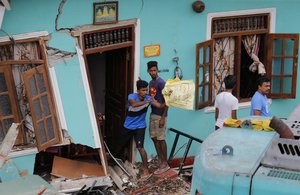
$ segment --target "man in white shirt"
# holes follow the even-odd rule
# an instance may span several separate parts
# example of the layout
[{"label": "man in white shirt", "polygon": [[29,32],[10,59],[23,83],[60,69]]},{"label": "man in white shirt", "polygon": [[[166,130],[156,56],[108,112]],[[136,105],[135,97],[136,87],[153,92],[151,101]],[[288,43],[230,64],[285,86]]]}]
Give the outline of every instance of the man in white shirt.
[{"label": "man in white shirt", "polygon": [[222,92],[217,95],[215,101],[215,120],[216,118],[215,128],[216,130],[223,127],[223,124],[227,118],[230,118],[237,119],[238,99],[232,95],[232,91],[236,84],[236,77],[233,75],[227,75],[224,80],[225,86],[225,91]]}]

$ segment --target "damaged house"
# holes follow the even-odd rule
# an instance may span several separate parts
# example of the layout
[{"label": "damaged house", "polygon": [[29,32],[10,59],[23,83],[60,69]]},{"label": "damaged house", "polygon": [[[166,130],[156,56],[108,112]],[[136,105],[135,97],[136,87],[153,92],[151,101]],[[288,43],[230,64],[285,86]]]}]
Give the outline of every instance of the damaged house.
[{"label": "damaged house", "polygon": [[[113,153],[118,144],[117,138],[122,128],[127,107],[127,95],[135,91],[135,82],[139,77],[145,80],[150,80],[146,65],[148,61],[156,60],[160,69],[159,76],[166,80],[174,77],[174,70],[180,68],[183,75],[183,80],[193,80],[196,86],[194,111],[170,107],[168,114],[167,128],[174,128],[200,139],[206,138],[214,129],[214,99],[217,93],[223,90],[223,79],[229,74],[237,75],[237,86],[233,93],[239,100],[238,118],[248,116],[250,112],[250,100],[256,89],[256,79],[261,75],[267,75],[271,80],[271,93],[269,97],[272,115],[285,118],[299,102],[299,79],[297,79],[298,63],[298,50],[300,25],[295,22],[300,18],[298,12],[299,2],[290,0],[260,1],[206,1],[184,0],[148,1],[138,0],[116,1],[113,20],[108,22],[104,21],[97,22],[94,3],[103,3],[107,1],[61,0],[32,0],[26,1],[19,0],[1,1],[0,64],[0,143],[12,123],[23,123],[10,156],[21,169],[26,169],[33,175],[36,162],[44,158],[37,158],[42,152],[60,154],[67,150],[53,149],[75,144],[76,152],[84,155],[88,154],[87,150],[92,150],[93,155],[98,156],[104,175],[108,175],[105,143]],[[157,155],[147,131],[145,137],[145,147],[149,157]],[[185,148],[179,149],[188,144],[188,139],[183,137],[179,139],[175,158],[182,157]],[[125,151],[129,161],[139,160],[133,143]],[[167,130],[168,154],[176,134]],[[195,156],[199,144],[194,142],[190,146],[188,156]],[[156,48],[160,49],[149,54],[144,48]]]}]

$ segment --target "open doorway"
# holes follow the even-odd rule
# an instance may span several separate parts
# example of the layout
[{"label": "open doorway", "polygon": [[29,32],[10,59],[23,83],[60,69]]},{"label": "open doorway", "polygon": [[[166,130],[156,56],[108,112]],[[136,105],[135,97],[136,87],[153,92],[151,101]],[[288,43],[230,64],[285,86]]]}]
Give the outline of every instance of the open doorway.
[{"label": "open doorway", "polygon": [[100,132],[109,148],[116,157],[120,157],[117,153],[119,149],[118,146],[118,141],[120,133],[123,129],[123,123],[125,118],[127,106],[127,98],[128,94],[133,92],[132,85],[133,87],[133,72],[132,47],[123,47],[125,48],[114,49],[102,52],[103,53],[97,53],[86,55],[90,84],[92,92],[92,97],[94,104],[95,113],[98,118]]}]

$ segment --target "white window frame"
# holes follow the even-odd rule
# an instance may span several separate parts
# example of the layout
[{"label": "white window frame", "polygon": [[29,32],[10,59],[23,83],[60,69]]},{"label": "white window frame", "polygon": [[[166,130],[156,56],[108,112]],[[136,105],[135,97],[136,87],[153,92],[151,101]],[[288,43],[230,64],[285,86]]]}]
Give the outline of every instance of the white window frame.
[{"label": "white window frame", "polygon": [[[211,39],[212,23],[212,19],[218,17],[222,17],[237,16],[242,15],[261,14],[269,14],[270,16],[270,32],[268,33],[275,33],[276,15],[276,8],[266,8],[262,9],[258,9],[242,10],[235,11],[221,12],[208,13],[207,15],[207,19],[206,28],[207,29],[206,34],[206,39],[209,40]],[[251,106],[251,102],[249,101],[247,102],[245,102],[239,103],[239,108],[248,108]],[[215,112],[215,107],[213,106],[209,106],[204,108],[205,113]],[[269,102],[272,102],[271,98],[270,100],[269,98]]]}]

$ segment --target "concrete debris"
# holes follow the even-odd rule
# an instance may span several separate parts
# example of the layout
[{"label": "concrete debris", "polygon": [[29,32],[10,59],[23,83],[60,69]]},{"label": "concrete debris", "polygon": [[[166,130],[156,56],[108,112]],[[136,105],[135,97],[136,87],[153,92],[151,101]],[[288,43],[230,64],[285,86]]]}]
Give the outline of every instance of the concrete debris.
[{"label": "concrete debris", "polygon": [[122,180],[116,172],[111,166],[108,167],[109,173],[112,179],[118,188],[122,191],[127,188],[125,187],[127,186],[122,185],[124,184]]},{"label": "concrete debris", "polygon": [[18,135],[18,125],[20,124],[12,123],[11,127],[9,128],[8,132],[5,137],[0,147],[0,169],[1,169],[5,162],[6,160],[7,162],[7,157],[13,146]]},{"label": "concrete debris", "polygon": [[54,67],[56,64],[61,62],[62,61],[64,62],[70,59],[71,59],[77,55],[76,52],[72,52],[60,50],[59,49],[47,46],[46,47],[47,57],[48,63],[50,67]]},{"label": "concrete debris", "polygon": [[[138,179],[130,178],[126,177],[126,175],[118,166],[110,167],[111,172],[110,173],[112,178],[116,185],[118,194],[120,193],[129,194],[166,194],[164,195],[171,194],[180,195],[185,194],[189,194],[190,188],[190,179],[191,179],[189,170],[184,170],[182,174],[182,178],[177,176],[178,172],[173,169],[171,169],[159,175],[153,175],[149,179],[145,180],[139,179],[142,171],[142,164],[140,163],[132,164],[127,161],[124,164],[128,172],[135,176]],[[150,159],[149,162],[149,168],[150,172],[154,172],[158,167],[158,163],[157,159]],[[128,170],[127,167],[131,167]]]},{"label": "concrete debris", "polygon": [[112,154],[109,148],[106,143],[105,141],[104,144],[110,156],[117,164],[129,177],[132,177],[129,172],[128,172],[124,166],[124,164],[122,160],[118,158],[115,158]]},{"label": "concrete debris", "polygon": [[39,176],[35,175],[27,175],[29,176],[22,177],[6,182],[0,183],[0,194],[8,194],[19,195],[34,194],[52,195],[56,195],[60,194],[55,188],[44,180]]},{"label": "concrete debris", "polygon": [[121,179],[123,183],[123,186],[127,186],[128,184],[129,182],[130,184],[129,178],[122,170],[121,168],[116,165],[113,167],[113,168],[118,175]]},{"label": "concrete debris", "polygon": [[129,172],[132,177],[132,178],[134,181],[137,180],[137,175],[139,171],[139,170],[130,163],[127,161],[125,161],[124,166],[128,172]]},{"label": "concrete debris", "polygon": [[[79,191],[81,190],[84,185],[85,187],[85,189],[90,188],[93,184],[97,187],[112,187],[113,185],[112,181],[109,176],[104,176],[102,177],[91,177],[76,179],[67,180],[59,178],[52,181],[51,184],[52,186],[60,192],[63,193],[67,193]],[[95,185],[94,183],[96,181]]]}]

